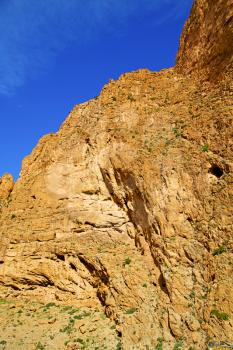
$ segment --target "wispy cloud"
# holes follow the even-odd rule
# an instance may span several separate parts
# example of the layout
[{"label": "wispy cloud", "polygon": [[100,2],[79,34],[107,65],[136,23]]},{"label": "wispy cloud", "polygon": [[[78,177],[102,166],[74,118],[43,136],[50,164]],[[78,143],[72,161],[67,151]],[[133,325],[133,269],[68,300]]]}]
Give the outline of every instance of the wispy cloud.
[{"label": "wispy cloud", "polygon": [[[57,54],[71,42],[78,46],[84,41],[91,40],[102,30],[112,30],[114,33],[114,26],[118,26],[125,23],[130,16],[146,11],[152,10],[158,12],[157,22],[183,15],[189,6],[191,0],[74,0],[0,0],[0,94],[10,95],[16,88],[22,86],[28,78],[33,76],[46,69],[54,60]],[[170,9],[162,19],[159,15],[161,6],[166,6]]]}]

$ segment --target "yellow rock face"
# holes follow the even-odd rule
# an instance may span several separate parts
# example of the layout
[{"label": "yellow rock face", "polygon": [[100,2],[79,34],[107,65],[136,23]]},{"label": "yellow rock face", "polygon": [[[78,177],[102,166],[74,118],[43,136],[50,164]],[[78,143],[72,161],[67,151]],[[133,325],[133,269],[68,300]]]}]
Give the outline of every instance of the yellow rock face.
[{"label": "yellow rock face", "polygon": [[185,25],[180,42],[180,48],[177,55],[177,70],[185,74],[192,73],[197,79],[202,81],[207,79],[215,83],[222,79],[226,79],[228,75],[232,78],[233,73],[232,69],[233,61],[233,0],[195,0],[190,16]]},{"label": "yellow rock face", "polygon": [[[179,349],[205,349],[209,340],[218,342],[231,341],[233,332],[232,246],[232,169],[232,79],[228,76],[217,85],[207,82],[201,84],[191,76],[178,73],[175,68],[157,73],[143,70],[126,74],[106,85],[98,98],[75,107],[56,134],[51,134],[42,138],[30,156],[24,159],[20,177],[14,186],[8,175],[1,179],[0,188],[2,199],[0,221],[0,294],[2,298],[14,299],[16,303],[21,300],[74,305],[79,308],[89,309],[95,319],[91,320],[86,317],[74,319],[69,336],[71,342],[80,337],[91,337],[91,328],[95,322],[95,340],[89,342],[88,349],[95,349],[96,343],[102,349],[104,343],[110,349],[160,349]],[[58,338],[56,345],[51,343],[49,349],[65,349]],[[109,322],[103,323],[102,312],[116,325]],[[103,344],[103,324],[107,333]],[[193,8],[199,11],[198,0]],[[54,311],[53,317],[59,318]]]},{"label": "yellow rock face", "polygon": [[1,177],[0,178],[0,201],[4,201],[5,200],[9,197],[11,192],[12,192],[14,184],[14,182],[13,178],[11,174],[5,174]]}]

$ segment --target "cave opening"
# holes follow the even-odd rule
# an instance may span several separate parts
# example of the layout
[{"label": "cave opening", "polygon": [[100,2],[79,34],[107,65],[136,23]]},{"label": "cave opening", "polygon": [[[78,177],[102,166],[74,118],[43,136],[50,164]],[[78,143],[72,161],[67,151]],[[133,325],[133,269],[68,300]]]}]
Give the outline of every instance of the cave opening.
[{"label": "cave opening", "polygon": [[223,174],[224,173],[222,168],[215,164],[213,164],[209,170],[209,173],[213,175],[218,178],[221,178]]}]

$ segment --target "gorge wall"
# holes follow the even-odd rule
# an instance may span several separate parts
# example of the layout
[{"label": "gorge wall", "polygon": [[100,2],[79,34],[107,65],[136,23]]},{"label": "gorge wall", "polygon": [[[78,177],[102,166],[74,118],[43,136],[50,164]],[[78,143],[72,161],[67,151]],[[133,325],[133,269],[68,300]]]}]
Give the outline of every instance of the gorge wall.
[{"label": "gorge wall", "polygon": [[[233,88],[231,72],[232,66],[232,1],[196,0],[181,38],[176,67],[158,72],[142,70],[122,75],[118,80],[109,82],[98,97],[88,102],[75,106],[57,133],[44,136],[29,156],[24,159],[20,177],[13,186],[11,175],[5,175],[0,182],[0,297],[12,300],[37,300],[43,303],[67,304],[104,313],[113,325],[96,316],[95,320],[81,319],[85,331],[81,334],[83,341],[88,339],[93,321],[96,327],[95,340],[87,349],[96,349],[96,343],[103,349],[162,349],[205,349],[208,343],[233,340],[233,305],[232,274],[233,270],[232,211],[233,188],[232,183],[233,166],[232,159],[232,108]],[[50,349],[76,349],[83,348],[55,344],[46,338]],[[9,340],[9,349],[18,349],[13,340]],[[70,332],[71,342],[77,333]],[[102,340],[103,327],[107,333]],[[80,331],[78,320],[76,332]]]},{"label": "gorge wall", "polygon": [[202,0],[196,0],[193,5],[190,16],[185,25],[182,35],[181,35],[180,46],[177,56],[176,68],[180,73],[187,74],[194,73],[195,76],[202,80],[209,80],[213,82],[217,82],[222,79],[232,78],[233,50],[233,0],[214,0],[210,1]]}]

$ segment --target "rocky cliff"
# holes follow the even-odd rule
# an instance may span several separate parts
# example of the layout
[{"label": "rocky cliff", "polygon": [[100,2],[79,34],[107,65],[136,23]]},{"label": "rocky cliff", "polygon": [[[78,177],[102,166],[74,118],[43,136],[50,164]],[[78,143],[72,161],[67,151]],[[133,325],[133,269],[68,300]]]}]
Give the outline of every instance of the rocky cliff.
[{"label": "rocky cliff", "polygon": [[205,80],[207,79],[213,82],[217,82],[222,79],[226,79],[229,74],[230,76],[230,80],[233,74],[232,68],[233,64],[233,0],[214,0],[210,1],[202,0],[196,0],[193,5],[191,13],[189,18],[185,25],[180,42],[180,48],[177,55],[177,70],[181,73],[187,74],[194,73],[198,79]]},{"label": "rocky cliff", "polygon": [[[43,137],[30,155],[23,160],[21,174],[13,188],[9,174],[0,181],[1,214],[0,219],[0,293],[4,310],[2,321],[7,349],[19,349],[9,330],[9,320],[15,316],[12,311],[19,303],[28,316],[17,326],[24,334],[28,328],[24,325],[33,311],[38,320],[37,326],[45,327],[47,332],[37,334],[45,349],[204,349],[206,345],[233,340],[233,293],[232,288],[233,250],[232,233],[233,166],[232,159],[232,106],[233,86],[230,74],[232,47],[224,54],[215,51],[218,43],[209,42],[211,29],[217,22],[222,42],[229,37],[231,1],[198,1],[194,3],[190,18],[184,28],[176,67],[156,73],[145,70],[124,74],[118,80],[109,82],[98,97],[73,109],[57,133]],[[206,77],[216,71],[214,60],[207,61],[215,53],[227,73],[227,78],[215,83],[193,79],[203,70]],[[63,313],[55,312],[42,322],[42,314],[61,307]],[[34,349],[33,345],[25,338],[24,349]],[[32,300],[45,305],[43,309],[35,303],[31,306]],[[69,323],[59,329],[61,321]]]}]

